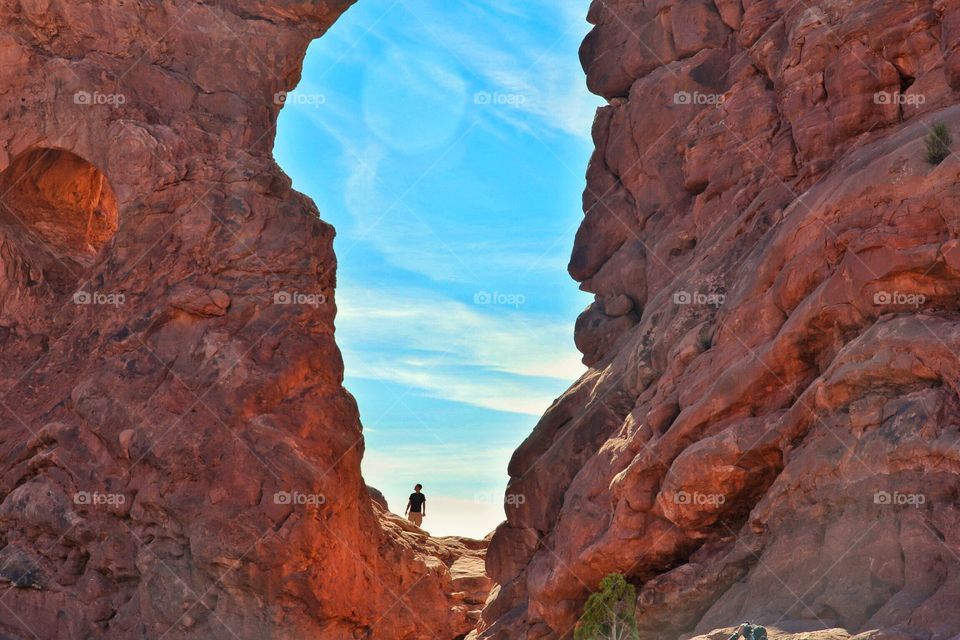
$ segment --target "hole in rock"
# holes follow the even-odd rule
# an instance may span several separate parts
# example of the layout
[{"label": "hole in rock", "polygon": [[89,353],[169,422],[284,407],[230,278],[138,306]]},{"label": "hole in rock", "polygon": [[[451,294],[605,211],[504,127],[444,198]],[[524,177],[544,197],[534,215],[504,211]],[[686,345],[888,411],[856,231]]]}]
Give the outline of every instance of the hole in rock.
[{"label": "hole in rock", "polygon": [[118,212],[116,196],[103,173],[84,159],[68,151],[43,147],[23,153],[0,176],[0,242],[7,247],[0,255],[0,286],[33,289],[37,288],[57,294],[72,292],[101,249],[117,230]]}]

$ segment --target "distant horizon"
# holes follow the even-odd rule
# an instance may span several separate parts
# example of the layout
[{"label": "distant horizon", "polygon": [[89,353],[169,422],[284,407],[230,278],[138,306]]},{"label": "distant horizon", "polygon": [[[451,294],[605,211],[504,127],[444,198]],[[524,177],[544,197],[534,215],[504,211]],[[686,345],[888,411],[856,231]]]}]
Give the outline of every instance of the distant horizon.
[{"label": "distant horizon", "polygon": [[350,8],[323,38],[310,45],[299,87],[288,95],[279,121],[275,156],[298,190],[311,197],[338,232],[337,340],[345,360],[345,387],[358,399],[365,436],[364,480],[385,494],[393,512],[401,514],[414,483],[421,482],[429,499],[424,528],[432,534],[483,537],[502,521],[507,461],[549,405],[585,371],[572,341],[575,318],[590,301],[565,271],[574,236],[582,218],[581,201],[586,165],[593,148],[590,133],[595,108],[603,102],[588,92],[576,52],[590,25],[585,22],[587,0],[463,2],[454,5],[414,7],[400,0],[367,0]]}]

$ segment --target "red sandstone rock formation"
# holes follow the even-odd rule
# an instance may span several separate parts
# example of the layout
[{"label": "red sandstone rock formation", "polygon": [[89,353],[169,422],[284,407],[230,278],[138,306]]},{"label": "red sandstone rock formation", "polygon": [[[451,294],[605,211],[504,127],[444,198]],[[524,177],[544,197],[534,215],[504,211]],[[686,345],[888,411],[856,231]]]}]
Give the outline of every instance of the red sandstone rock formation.
[{"label": "red sandstone rock formation", "polygon": [[295,86],[306,47],[350,5],[352,0],[254,0],[131,2],[123,0],[3,0],[0,7],[0,522],[0,637],[56,639],[102,638],[450,639],[472,628],[485,583],[473,573],[483,548],[460,541],[435,541],[376,512],[358,471],[363,445],[356,404],[342,386],[342,362],[334,341],[334,234],[309,200],[294,191],[270,155],[283,91]]},{"label": "red sandstone rock formation", "polygon": [[960,160],[953,155],[937,167],[925,162],[924,137],[941,120],[960,135],[960,3],[954,1],[866,2],[743,0],[594,0],[588,17],[595,27],[580,50],[591,89],[609,100],[593,124],[596,150],[588,171],[584,219],[574,246],[569,272],[597,299],[578,322],[576,337],[590,371],[553,405],[511,460],[509,493],[527,498],[507,501],[507,522],[496,531],[486,560],[489,573],[500,585],[482,617],[480,638],[512,640],[567,637],[589,592],[607,572],[624,572],[638,587],[637,613],[643,638],[670,639],[755,620],[784,632],[834,628],[817,636],[943,640],[960,635],[960,481],[960,358]]}]

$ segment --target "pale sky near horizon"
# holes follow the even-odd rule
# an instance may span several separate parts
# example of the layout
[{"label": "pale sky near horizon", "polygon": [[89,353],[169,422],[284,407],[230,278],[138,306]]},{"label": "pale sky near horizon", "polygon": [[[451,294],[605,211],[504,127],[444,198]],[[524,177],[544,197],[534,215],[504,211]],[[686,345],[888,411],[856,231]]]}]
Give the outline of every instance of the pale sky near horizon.
[{"label": "pale sky near horizon", "polygon": [[590,128],[599,99],[588,93],[577,57],[578,45],[590,27],[585,21],[589,0],[360,0],[308,51],[301,83],[282,110],[274,155],[299,190],[314,198],[324,218],[338,229],[337,341],[344,354],[347,387],[358,399],[366,440],[363,470],[366,481],[384,492],[394,512],[401,512],[414,483],[424,483],[429,505],[424,527],[435,535],[485,535],[502,520],[507,460],[549,405],[584,371],[573,343],[573,321],[590,300],[566,274],[566,264],[580,219],[584,173],[591,149]]}]

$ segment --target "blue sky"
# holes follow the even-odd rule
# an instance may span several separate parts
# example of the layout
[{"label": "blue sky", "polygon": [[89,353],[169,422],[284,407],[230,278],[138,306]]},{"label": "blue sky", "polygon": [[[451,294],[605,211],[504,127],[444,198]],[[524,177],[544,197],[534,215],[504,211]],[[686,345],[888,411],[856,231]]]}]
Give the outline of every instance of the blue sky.
[{"label": "blue sky", "polygon": [[572,341],[574,318],[590,300],[565,273],[573,238],[582,216],[580,202],[591,145],[588,131],[599,99],[587,93],[576,51],[589,26],[584,21],[589,0],[360,0],[308,51],[302,81],[281,112],[275,155],[298,189],[315,199],[323,218],[337,227],[336,251],[339,259],[337,340],[344,353],[347,387],[358,399],[366,436],[364,477],[384,492],[393,511],[401,511],[414,482],[423,482],[429,502],[424,527],[434,534],[485,535],[503,518],[502,501],[508,459],[548,405],[584,371]]}]

